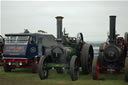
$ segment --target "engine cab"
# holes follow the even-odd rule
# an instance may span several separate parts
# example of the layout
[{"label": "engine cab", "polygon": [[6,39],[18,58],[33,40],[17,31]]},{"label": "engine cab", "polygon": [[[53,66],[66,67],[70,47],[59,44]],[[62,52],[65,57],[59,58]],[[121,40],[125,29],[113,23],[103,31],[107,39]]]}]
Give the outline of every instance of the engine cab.
[{"label": "engine cab", "polygon": [[5,39],[5,43],[3,56],[4,62],[4,66],[5,72],[11,71],[11,69],[18,68],[32,68],[32,71],[35,72],[37,71],[37,65],[40,58],[40,56],[45,55],[49,56],[50,54],[51,56],[51,53],[49,49],[51,48],[51,46],[56,44],[55,38],[54,36],[49,34],[33,33],[16,33],[12,34],[5,34],[6,38]]}]

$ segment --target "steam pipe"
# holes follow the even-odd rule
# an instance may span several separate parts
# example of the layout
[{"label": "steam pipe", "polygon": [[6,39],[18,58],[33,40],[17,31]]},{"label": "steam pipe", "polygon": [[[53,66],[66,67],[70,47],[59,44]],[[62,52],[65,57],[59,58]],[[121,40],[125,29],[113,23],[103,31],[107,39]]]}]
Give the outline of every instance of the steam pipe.
[{"label": "steam pipe", "polygon": [[116,41],[116,37],[115,30],[116,24],[115,26],[116,22],[116,16],[110,16],[110,29],[109,42],[112,43]]}]

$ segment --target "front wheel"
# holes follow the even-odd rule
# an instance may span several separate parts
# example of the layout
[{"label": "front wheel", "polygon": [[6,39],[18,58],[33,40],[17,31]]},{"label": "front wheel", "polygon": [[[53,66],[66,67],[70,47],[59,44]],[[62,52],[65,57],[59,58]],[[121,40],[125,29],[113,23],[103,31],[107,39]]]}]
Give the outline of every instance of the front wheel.
[{"label": "front wheel", "polygon": [[70,74],[72,81],[78,80],[79,74],[79,66],[78,62],[79,64],[77,57],[78,56],[72,56],[70,63]]},{"label": "front wheel", "polygon": [[40,56],[40,60],[38,66],[38,73],[41,80],[43,80],[47,78],[48,78],[48,71],[47,64],[47,60],[46,56],[42,56],[41,58]]},{"label": "front wheel", "polygon": [[99,76],[100,68],[99,60],[98,56],[95,56],[93,60],[92,68],[92,72],[93,80],[99,80]]}]

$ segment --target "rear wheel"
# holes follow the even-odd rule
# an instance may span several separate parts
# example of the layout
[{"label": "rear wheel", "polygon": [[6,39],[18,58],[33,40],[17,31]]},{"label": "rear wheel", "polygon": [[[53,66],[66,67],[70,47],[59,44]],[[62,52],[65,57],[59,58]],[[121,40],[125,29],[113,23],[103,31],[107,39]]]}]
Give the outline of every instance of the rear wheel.
[{"label": "rear wheel", "polygon": [[47,78],[48,78],[48,71],[47,64],[47,60],[46,56],[42,56],[41,58],[40,56],[40,60],[38,66],[38,73],[41,80],[43,80]]},{"label": "rear wheel", "polygon": [[125,62],[125,81],[127,81],[128,83],[128,57],[126,57]]},{"label": "rear wheel", "polygon": [[70,63],[70,74],[72,81],[78,80],[79,74],[79,66],[78,62],[79,64],[77,57],[78,56],[72,56]]},{"label": "rear wheel", "polygon": [[8,67],[10,66],[7,64],[3,64],[4,70],[6,72],[11,72],[12,69]]},{"label": "rear wheel", "polygon": [[99,76],[100,68],[99,60],[98,56],[95,56],[93,60],[92,68],[92,72],[93,80],[99,80]]},{"label": "rear wheel", "polygon": [[81,60],[82,73],[85,74],[89,74],[91,72],[92,68],[93,52],[93,50],[92,46],[88,45],[89,44],[84,44],[81,51],[80,62]]}]

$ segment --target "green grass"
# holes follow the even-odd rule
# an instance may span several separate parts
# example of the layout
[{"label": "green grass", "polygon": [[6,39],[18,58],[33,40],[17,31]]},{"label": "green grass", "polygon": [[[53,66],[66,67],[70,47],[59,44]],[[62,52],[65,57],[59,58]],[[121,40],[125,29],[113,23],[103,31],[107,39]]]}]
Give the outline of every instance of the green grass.
[{"label": "green grass", "polygon": [[11,72],[6,73],[3,71],[3,67],[1,65],[0,67],[0,85],[128,85],[128,82],[125,82],[124,79],[124,75],[123,73],[118,75],[114,75],[110,74],[106,75],[107,74],[103,74],[99,77],[102,77],[106,79],[104,80],[92,80],[92,78],[91,74],[89,75],[80,75],[79,80],[75,81],[71,81],[70,76],[67,74],[58,74],[53,70],[50,71],[48,79],[44,80],[40,80],[40,79],[37,73],[33,74],[30,69],[16,69]]}]

